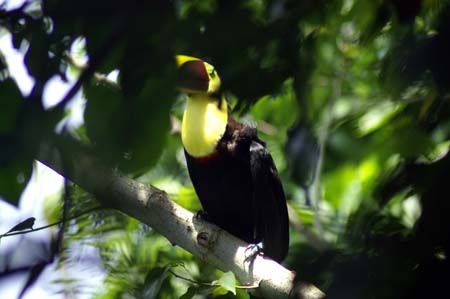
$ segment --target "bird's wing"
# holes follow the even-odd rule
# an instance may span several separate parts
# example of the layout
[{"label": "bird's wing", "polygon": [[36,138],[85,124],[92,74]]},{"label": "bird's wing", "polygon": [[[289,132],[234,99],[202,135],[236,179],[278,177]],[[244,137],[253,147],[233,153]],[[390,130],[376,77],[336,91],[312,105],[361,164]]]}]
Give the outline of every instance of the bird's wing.
[{"label": "bird's wing", "polygon": [[252,141],[250,148],[250,157],[252,181],[253,185],[254,207],[257,213],[256,226],[257,234],[262,237],[264,254],[279,262],[285,258],[288,252],[289,242],[289,225],[286,201],[282,185],[272,158],[270,154],[262,144],[256,141]]}]

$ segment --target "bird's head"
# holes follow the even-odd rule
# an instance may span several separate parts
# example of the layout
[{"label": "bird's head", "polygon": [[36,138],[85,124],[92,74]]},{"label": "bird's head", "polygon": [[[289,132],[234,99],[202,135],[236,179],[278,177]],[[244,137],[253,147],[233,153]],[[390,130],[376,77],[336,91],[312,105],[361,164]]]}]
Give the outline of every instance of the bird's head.
[{"label": "bird's head", "polygon": [[176,55],[176,61],[178,68],[178,76],[177,85],[180,90],[189,94],[204,93],[211,95],[216,94],[219,92],[221,85],[221,80],[215,68],[210,64],[198,58],[182,55]]}]

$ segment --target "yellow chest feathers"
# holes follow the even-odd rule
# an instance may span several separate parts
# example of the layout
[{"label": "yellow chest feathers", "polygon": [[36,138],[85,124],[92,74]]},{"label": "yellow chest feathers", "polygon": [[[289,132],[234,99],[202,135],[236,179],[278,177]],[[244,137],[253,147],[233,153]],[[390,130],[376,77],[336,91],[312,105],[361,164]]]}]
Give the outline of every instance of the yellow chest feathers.
[{"label": "yellow chest feathers", "polygon": [[188,98],[186,108],[184,112],[182,123],[182,128],[181,132],[183,145],[186,150],[191,156],[198,157],[206,156],[214,152],[217,143],[221,138],[225,132],[228,119],[227,104],[225,98],[221,99],[221,104],[219,105],[217,100],[204,95],[194,95]]}]

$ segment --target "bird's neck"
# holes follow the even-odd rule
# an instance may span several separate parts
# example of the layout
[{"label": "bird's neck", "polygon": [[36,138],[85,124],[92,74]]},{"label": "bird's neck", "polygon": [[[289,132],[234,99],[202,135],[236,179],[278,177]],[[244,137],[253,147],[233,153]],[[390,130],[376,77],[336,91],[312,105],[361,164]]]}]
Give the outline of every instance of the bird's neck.
[{"label": "bird's neck", "polygon": [[186,151],[193,157],[203,157],[212,154],[215,150],[217,144],[224,134],[227,126],[228,118],[227,104],[224,96],[222,97],[219,104],[218,100],[210,97],[205,94],[196,94],[188,97],[186,108],[184,112],[182,123],[182,128],[181,132],[183,145]]}]

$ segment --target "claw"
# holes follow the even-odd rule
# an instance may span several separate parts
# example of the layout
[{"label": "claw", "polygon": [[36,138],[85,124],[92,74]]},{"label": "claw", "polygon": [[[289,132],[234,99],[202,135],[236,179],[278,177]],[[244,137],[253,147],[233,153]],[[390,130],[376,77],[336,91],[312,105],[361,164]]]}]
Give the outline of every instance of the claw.
[{"label": "claw", "polygon": [[263,250],[261,243],[257,243],[259,244],[250,244],[245,250],[245,257],[244,262],[251,262],[255,259],[257,255],[264,255]]}]

